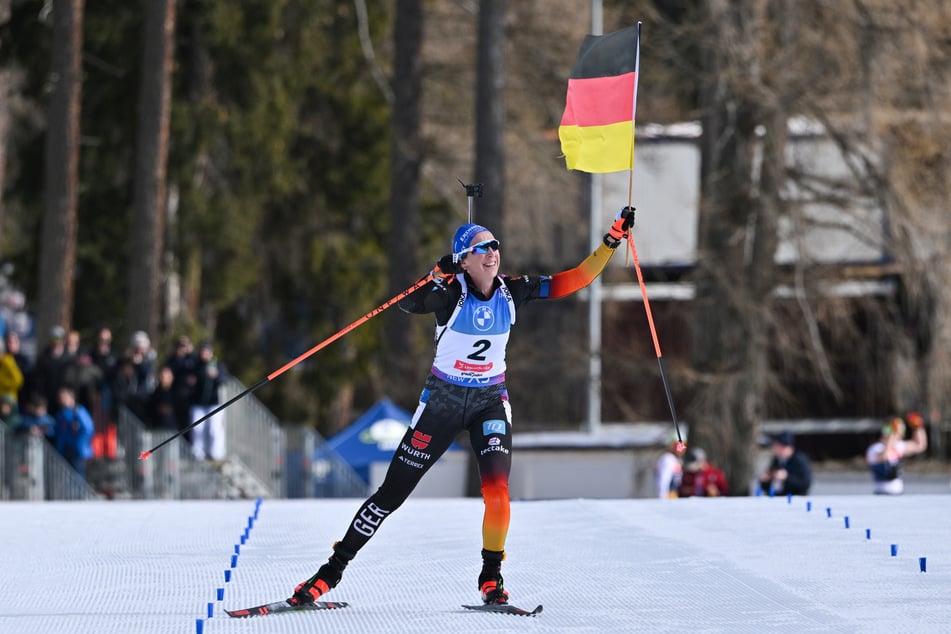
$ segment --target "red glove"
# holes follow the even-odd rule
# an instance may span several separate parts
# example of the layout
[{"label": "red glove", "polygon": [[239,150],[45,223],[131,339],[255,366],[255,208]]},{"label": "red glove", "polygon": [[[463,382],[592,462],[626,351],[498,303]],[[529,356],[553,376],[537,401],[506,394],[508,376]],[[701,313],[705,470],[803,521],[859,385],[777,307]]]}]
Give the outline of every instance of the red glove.
[{"label": "red glove", "polygon": [[924,423],[923,417],[917,412],[910,412],[906,417],[906,419],[911,428],[916,429],[922,427]]}]

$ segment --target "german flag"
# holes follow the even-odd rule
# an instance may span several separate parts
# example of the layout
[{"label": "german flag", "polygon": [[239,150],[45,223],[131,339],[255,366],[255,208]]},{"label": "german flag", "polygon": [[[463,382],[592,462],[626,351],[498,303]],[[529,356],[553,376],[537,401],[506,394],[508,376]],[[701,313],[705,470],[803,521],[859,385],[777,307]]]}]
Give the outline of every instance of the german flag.
[{"label": "german flag", "polygon": [[580,48],[579,54],[568,81],[566,105],[559,129],[559,138],[568,169],[596,173],[614,172],[631,169],[633,165],[633,154],[637,76],[639,68],[639,25],[601,36],[587,35]]}]

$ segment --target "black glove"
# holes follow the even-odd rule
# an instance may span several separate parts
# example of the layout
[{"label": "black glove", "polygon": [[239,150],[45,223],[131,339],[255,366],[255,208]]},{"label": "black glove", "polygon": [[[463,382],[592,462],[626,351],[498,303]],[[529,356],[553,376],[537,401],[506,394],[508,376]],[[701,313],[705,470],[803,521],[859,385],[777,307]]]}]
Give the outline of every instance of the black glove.
[{"label": "black glove", "polygon": [[464,272],[460,263],[454,261],[451,253],[440,258],[437,262],[436,266],[432,271],[433,278],[438,282],[450,278],[456,274]]},{"label": "black glove", "polygon": [[622,241],[627,239],[629,230],[633,227],[635,219],[635,208],[630,206],[626,206],[619,211],[613,224],[608,233],[604,235],[603,240],[604,244],[610,248],[616,249]]},{"label": "black glove", "polygon": [[616,220],[621,219],[625,220],[624,221],[622,229],[627,232],[634,226],[635,220],[635,208],[631,206],[626,206],[619,211]]}]

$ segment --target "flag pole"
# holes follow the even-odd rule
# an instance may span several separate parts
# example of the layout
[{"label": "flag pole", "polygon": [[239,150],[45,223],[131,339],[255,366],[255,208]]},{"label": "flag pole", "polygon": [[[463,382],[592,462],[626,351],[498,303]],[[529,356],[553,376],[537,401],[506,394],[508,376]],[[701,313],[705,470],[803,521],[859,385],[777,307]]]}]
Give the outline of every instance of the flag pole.
[{"label": "flag pole", "polygon": [[[629,208],[633,206],[633,176],[634,154],[636,131],[636,107],[639,77],[640,49],[641,23],[639,20],[636,25],[637,31],[637,39],[635,45],[635,54],[634,81],[632,95],[632,115],[631,119],[632,125],[630,151],[630,160],[629,179],[628,203]],[[625,265],[628,264],[629,251],[625,255]]]},{"label": "flag pole", "polygon": [[632,126],[631,149],[629,177],[629,189],[628,206],[632,206],[633,188],[633,177],[634,155],[636,124],[636,108],[640,70],[640,43],[642,22],[637,21],[637,40],[635,48],[635,65],[634,80],[632,100]]}]

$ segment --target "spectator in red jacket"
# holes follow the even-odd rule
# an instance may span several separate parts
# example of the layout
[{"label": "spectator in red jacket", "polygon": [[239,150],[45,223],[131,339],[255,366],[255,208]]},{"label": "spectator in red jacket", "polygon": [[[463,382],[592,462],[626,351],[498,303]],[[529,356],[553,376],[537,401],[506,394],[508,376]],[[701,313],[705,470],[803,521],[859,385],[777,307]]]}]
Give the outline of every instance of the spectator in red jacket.
[{"label": "spectator in red jacket", "polygon": [[727,495],[729,488],[723,471],[713,465],[709,462],[703,449],[699,448],[689,448],[686,453],[684,459],[684,470],[680,486],[678,490],[679,497],[689,497],[694,496],[715,497]]}]

